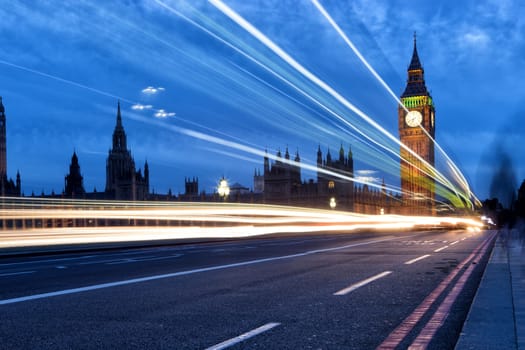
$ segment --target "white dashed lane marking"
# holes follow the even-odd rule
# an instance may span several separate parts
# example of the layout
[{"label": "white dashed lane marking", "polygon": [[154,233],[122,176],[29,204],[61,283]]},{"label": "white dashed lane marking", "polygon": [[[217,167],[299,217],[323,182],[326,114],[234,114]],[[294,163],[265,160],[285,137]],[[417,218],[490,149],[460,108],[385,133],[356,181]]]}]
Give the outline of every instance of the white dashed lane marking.
[{"label": "white dashed lane marking", "polygon": [[348,287],[341,290],[333,294],[334,295],[340,296],[345,295],[351,292],[376,280],[386,276],[392,273],[392,271],[386,271],[361,281],[357,283],[353,284]]},{"label": "white dashed lane marking", "polygon": [[430,256],[430,254],[426,254],[426,255],[421,256],[417,258],[410,260],[404,263],[404,264],[409,265],[426,258]]},{"label": "white dashed lane marking", "polygon": [[267,331],[280,325],[280,323],[269,323],[262,326],[240,335],[236,337],[232,338],[208,348],[205,350],[221,350],[256,336]]}]

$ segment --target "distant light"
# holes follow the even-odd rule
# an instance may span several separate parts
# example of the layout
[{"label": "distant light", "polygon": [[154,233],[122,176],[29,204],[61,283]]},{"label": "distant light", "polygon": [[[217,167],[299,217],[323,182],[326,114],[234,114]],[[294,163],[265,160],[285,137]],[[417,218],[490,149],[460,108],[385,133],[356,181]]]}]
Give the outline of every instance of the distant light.
[{"label": "distant light", "polygon": [[230,188],[226,179],[222,178],[219,183],[218,190],[219,196],[223,197],[228,196],[230,192]]},{"label": "distant light", "polygon": [[331,209],[334,209],[336,206],[336,201],[334,197],[330,198],[330,200],[329,205]]}]

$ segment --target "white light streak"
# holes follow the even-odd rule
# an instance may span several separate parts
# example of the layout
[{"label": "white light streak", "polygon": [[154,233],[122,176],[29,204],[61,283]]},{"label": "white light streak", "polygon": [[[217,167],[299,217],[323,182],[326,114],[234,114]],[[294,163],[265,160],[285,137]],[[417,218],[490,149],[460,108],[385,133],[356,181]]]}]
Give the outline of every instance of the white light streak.
[{"label": "white light streak", "polygon": [[[36,227],[31,223],[28,228],[19,227],[12,231],[4,229],[0,243],[0,248],[45,245],[132,242],[177,239],[222,238],[237,238],[288,232],[349,232],[361,230],[408,230],[429,227],[454,227],[458,226],[482,227],[483,223],[469,218],[384,215],[366,215],[345,212],[270,205],[219,203],[208,203],[106,202],[69,200],[11,200],[11,205],[17,208],[0,210],[0,218],[5,222],[9,220],[24,222],[42,222],[42,226],[49,219],[63,227]],[[94,227],[98,220],[103,220],[106,225],[114,221],[116,226],[104,226]],[[156,226],[154,222],[169,222],[164,226]],[[148,226],[133,226],[141,220]],[[80,219],[79,227],[75,227]]]},{"label": "white light streak", "polygon": [[311,0],[312,2],[332,26],[348,45],[365,66],[380,83],[405,111],[408,112],[408,110],[391,89],[388,85],[375,70],[368,62],[353,43],[347,36],[339,26],[328,13],[320,3],[316,0]]},{"label": "white light streak", "polygon": [[0,60],[0,64],[1,64],[22,70],[51,79],[70,85],[90,91],[101,95],[132,104],[138,103],[117,95],[94,88],[74,81],[62,78],[58,76],[49,74],[41,71],[26,67],[3,60]]},{"label": "white light streak", "polygon": [[[453,184],[435,168],[419,155],[400,141],[372,119],[356,107],[327,84],[305,68],[260,31],[220,0],[207,0],[214,6],[235,22],[276,54],[293,68],[328,93],[343,105],[349,109],[377,130],[388,139],[399,145],[403,149],[424,165],[421,168],[414,164],[421,172],[441,183],[446,187],[456,193],[458,192]],[[389,152],[393,151],[371,139],[350,123],[347,120],[336,115],[342,121],[349,126],[353,128],[366,138],[372,141]]]},{"label": "white light streak", "polygon": [[[365,66],[402,108],[407,112],[409,111],[387,84],[368,62],[343,31],[317,0],[311,0],[316,7],[348,45]],[[450,158],[448,155],[429,133],[428,133],[424,127],[420,125],[419,127],[436,146],[439,152],[446,158],[448,166],[454,174],[458,182],[464,191],[465,192],[460,194],[456,192],[457,195],[464,198],[471,203],[472,210],[474,206],[470,201],[471,195],[476,201],[477,199],[470,189],[467,181],[459,169]],[[451,184],[450,188],[455,191],[455,187]]]}]

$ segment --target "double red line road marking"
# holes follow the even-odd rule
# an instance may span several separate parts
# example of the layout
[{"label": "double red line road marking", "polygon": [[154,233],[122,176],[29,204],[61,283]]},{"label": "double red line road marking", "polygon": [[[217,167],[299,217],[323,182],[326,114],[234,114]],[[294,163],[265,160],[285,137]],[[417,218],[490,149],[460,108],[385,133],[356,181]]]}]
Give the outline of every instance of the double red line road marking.
[{"label": "double red line road marking", "polygon": [[436,332],[442,325],[448,315],[453,304],[463,289],[468,279],[471,275],[476,265],[470,262],[479,262],[485,254],[487,250],[497,233],[492,233],[464,260],[442,281],[434,291],[428,295],[425,299],[381,344],[377,349],[383,350],[390,349],[394,349],[405,339],[440,296],[454,281],[468,263],[469,265],[455,283],[451,290],[438,307],[433,315],[420,332],[409,348],[412,349],[425,349],[429,344]]}]

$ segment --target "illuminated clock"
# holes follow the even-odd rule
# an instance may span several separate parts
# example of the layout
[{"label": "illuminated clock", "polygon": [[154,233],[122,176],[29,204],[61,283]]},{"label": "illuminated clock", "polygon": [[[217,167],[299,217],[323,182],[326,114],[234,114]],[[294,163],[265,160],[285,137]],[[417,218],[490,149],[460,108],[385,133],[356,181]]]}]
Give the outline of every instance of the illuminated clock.
[{"label": "illuminated clock", "polygon": [[423,119],[421,113],[418,111],[414,110],[408,112],[405,117],[405,120],[408,126],[413,127],[415,127],[421,124],[422,120]]}]

